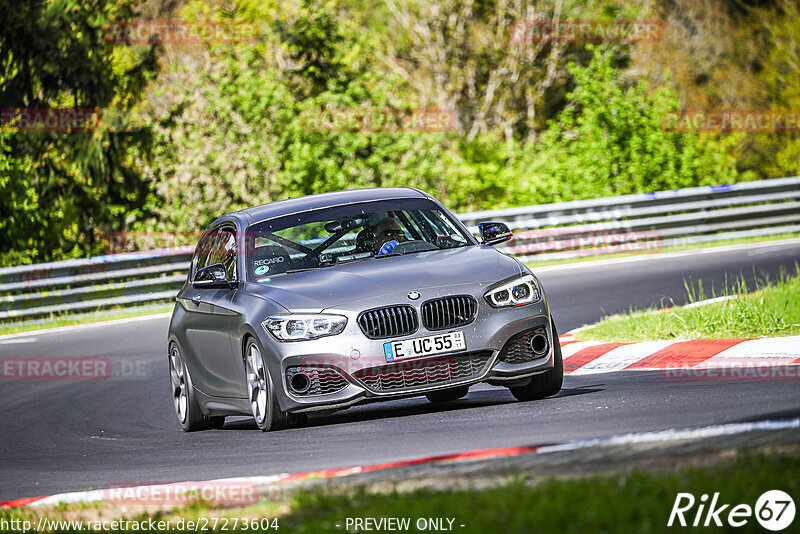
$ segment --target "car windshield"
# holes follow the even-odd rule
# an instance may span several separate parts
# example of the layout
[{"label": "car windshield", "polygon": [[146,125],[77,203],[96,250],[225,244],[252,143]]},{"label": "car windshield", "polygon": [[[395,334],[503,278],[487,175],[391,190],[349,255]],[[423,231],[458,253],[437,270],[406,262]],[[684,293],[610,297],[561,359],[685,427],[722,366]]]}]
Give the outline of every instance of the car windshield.
[{"label": "car windshield", "polygon": [[266,282],[273,275],[326,267],[349,262],[458,247],[474,244],[474,240],[467,234],[436,204],[426,199],[399,199],[358,203],[310,211],[272,219],[252,225],[247,232],[247,272],[249,281]]}]

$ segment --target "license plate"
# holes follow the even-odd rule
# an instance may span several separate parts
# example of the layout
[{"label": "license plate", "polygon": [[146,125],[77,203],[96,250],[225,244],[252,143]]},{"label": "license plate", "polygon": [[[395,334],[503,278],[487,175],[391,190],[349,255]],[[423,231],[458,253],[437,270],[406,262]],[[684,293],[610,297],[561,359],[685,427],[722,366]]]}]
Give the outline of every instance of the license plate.
[{"label": "license plate", "polygon": [[441,353],[465,350],[466,346],[463,332],[458,331],[419,338],[384,343],[385,358],[387,362],[391,362],[400,359],[439,354]]}]

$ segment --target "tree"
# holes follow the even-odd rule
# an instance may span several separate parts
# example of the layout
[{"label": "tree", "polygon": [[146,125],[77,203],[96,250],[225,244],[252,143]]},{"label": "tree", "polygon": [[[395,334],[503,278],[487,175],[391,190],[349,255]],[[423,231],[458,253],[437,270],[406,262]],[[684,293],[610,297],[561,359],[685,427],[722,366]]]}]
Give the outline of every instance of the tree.
[{"label": "tree", "polygon": [[[161,178],[157,191],[167,202],[158,211],[162,224],[173,231],[191,233],[227,211],[295,196],[350,188],[400,185],[420,187],[433,192],[445,193],[441,154],[443,133],[395,126],[416,116],[393,74],[382,72],[362,58],[373,53],[371,39],[338,15],[330,3],[302,2],[288,13],[269,6],[262,11],[238,11],[230,16],[249,16],[262,27],[261,42],[206,46],[202,67],[177,64],[161,81],[174,98],[158,128],[158,143],[150,173]],[[184,16],[196,15],[197,3],[187,4]],[[389,121],[381,125],[363,122],[369,119]]]},{"label": "tree", "polygon": [[731,145],[737,141],[737,136],[728,136],[721,140],[711,135],[677,131],[667,127],[668,114],[676,112],[681,108],[677,97],[669,83],[653,88],[644,80],[628,88],[612,65],[612,55],[602,48],[596,48],[591,63],[584,68],[571,63],[568,67],[576,82],[576,87],[567,97],[568,105],[550,125],[536,146],[527,147],[520,162],[519,171],[522,177],[517,195],[546,202],[647,192],[710,184],[731,183],[737,178],[734,157],[730,155]]},{"label": "tree", "polygon": [[457,113],[459,130],[470,141],[488,134],[498,135],[506,141],[515,140],[523,143],[535,141],[537,134],[562,106],[565,85],[570,81],[565,68],[566,62],[586,57],[584,43],[562,39],[535,38],[531,25],[551,21],[555,27],[572,18],[613,20],[615,16],[624,16],[612,0],[601,9],[571,0],[547,0],[539,2],[521,2],[514,0],[463,1],[459,0],[442,0],[406,1],[384,0],[394,22],[385,36],[385,62],[408,83],[418,97],[420,106],[452,109]]},{"label": "tree", "polygon": [[[3,263],[49,260],[88,254],[100,250],[100,237],[104,232],[120,229],[144,207],[152,187],[133,163],[132,150],[147,152],[152,137],[147,124],[128,131],[114,131],[104,126],[88,131],[29,131],[6,124],[0,168],[4,194],[1,201],[3,215],[0,225],[0,258]],[[134,108],[157,65],[155,48],[145,45],[130,47],[115,46],[106,41],[102,25],[129,19],[133,14],[134,0],[0,0],[4,21],[0,41],[0,108],[15,110],[54,108],[95,109],[115,108],[123,114]]]}]

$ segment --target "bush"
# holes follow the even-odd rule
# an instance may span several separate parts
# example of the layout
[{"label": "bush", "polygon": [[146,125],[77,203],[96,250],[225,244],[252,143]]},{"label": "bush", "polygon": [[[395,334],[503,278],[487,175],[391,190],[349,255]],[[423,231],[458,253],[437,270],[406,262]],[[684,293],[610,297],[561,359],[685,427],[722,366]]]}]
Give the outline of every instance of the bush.
[{"label": "bush", "polygon": [[668,131],[663,127],[667,112],[679,111],[680,106],[677,96],[668,84],[652,89],[645,80],[626,88],[618,71],[612,67],[612,55],[597,47],[590,63],[584,68],[571,63],[568,68],[577,85],[568,96],[568,104],[542,135],[538,144],[526,146],[518,166],[519,177],[517,199],[528,199],[532,202],[549,202],[665,190],[709,184],[731,183],[737,179],[735,159],[729,154],[738,137],[728,136],[721,140],[712,136]]}]

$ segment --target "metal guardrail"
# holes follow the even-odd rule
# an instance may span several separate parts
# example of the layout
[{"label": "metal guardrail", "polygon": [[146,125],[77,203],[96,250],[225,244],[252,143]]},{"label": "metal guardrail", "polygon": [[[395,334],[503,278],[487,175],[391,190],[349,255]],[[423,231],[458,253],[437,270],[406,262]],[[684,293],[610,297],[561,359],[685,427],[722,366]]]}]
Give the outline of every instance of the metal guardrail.
[{"label": "metal guardrail", "polygon": [[609,253],[662,248],[668,246],[700,243],[720,240],[772,235],[800,231],[800,177],[785,178],[674,190],[469,213],[458,215],[471,231],[477,232],[477,223],[491,220],[505,222],[515,231],[515,237],[503,250],[526,261],[539,261]]},{"label": "metal guardrail", "polygon": [[[800,232],[800,176],[717,186],[712,186],[467,213],[458,215],[471,231],[477,233],[477,223],[490,220],[505,222],[515,231],[515,238],[501,249],[505,252],[516,255],[525,261],[534,261],[660,248],[665,246],[794,232]],[[0,322],[35,319],[68,312],[83,312],[172,301],[186,278],[193,247],[180,247],[0,269]]]},{"label": "metal guardrail", "polygon": [[81,259],[5,268],[0,269],[0,322],[44,317],[69,312],[82,312],[142,304],[149,304],[173,300],[178,290],[185,281],[194,247],[179,247],[169,249],[117,254]]}]

